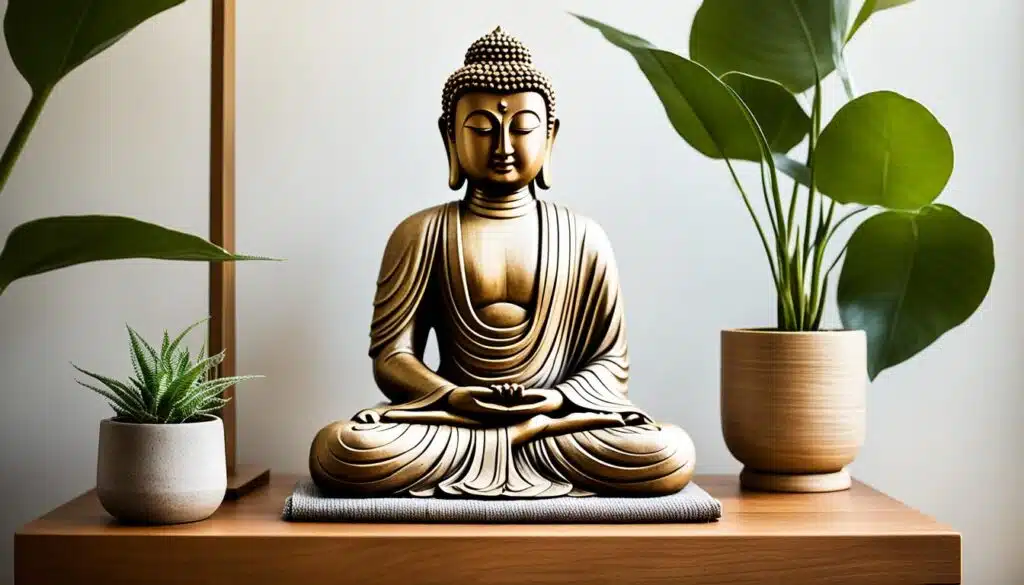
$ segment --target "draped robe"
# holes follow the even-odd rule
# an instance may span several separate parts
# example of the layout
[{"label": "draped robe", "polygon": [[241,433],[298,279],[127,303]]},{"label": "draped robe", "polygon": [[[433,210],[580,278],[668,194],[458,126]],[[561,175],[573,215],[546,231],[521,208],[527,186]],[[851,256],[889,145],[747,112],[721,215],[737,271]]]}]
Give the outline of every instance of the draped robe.
[{"label": "draped robe", "polygon": [[[536,201],[540,224],[539,260],[530,318],[518,326],[497,328],[479,320],[467,286],[460,225],[463,202],[455,201],[414,214],[398,226],[387,243],[377,284],[368,353],[375,360],[406,352],[421,361],[429,329],[435,331],[441,358],[437,373],[444,382],[425,388],[410,400],[384,403],[372,409],[381,415],[381,422],[340,421],[320,430],[309,452],[312,477],[326,491],[356,495],[553,497],[563,495],[672,493],[686,486],[694,466],[694,448],[685,432],[673,425],[657,424],[628,398],[628,355],[622,297],[614,257],[607,237],[596,223],[552,202]],[[451,411],[446,398],[458,386],[487,386],[500,383],[519,383],[525,388],[555,389],[564,396],[562,412],[616,413],[638,423],[546,436],[513,446],[508,426],[481,423],[427,424],[388,421],[410,411]]]}]

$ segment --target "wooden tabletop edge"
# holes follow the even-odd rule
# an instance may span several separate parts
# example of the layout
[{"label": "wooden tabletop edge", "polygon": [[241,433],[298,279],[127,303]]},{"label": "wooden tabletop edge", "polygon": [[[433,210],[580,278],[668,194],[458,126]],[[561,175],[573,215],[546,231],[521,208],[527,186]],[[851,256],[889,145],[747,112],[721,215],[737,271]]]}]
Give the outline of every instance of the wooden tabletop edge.
[{"label": "wooden tabletop edge", "polygon": [[[379,537],[402,538],[408,536],[444,536],[439,530],[453,529],[451,536],[459,537],[474,533],[480,536],[498,536],[495,526],[514,527],[507,535],[532,537],[546,528],[572,526],[567,532],[549,534],[545,536],[602,536],[598,532],[613,533],[613,537],[690,538],[774,537],[779,538],[865,537],[930,538],[962,538],[959,531],[855,478],[852,497],[887,502],[885,506],[896,506],[909,520],[905,527],[881,526],[877,532],[839,527],[835,534],[814,530],[775,530],[764,527],[763,518],[772,518],[776,511],[759,509],[755,514],[763,520],[741,531],[701,528],[702,524],[673,524],[671,532],[666,531],[665,525],[631,524],[558,523],[552,524],[492,524],[287,522],[281,516],[286,498],[292,487],[303,477],[299,474],[271,473],[271,482],[237,501],[225,500],[225,506],[243,506],[238,511],[225,508],[226,518],[216,518],[219,525],[192,530],[189,525],[141,527],[137,526],[117,526],[109,517],[106,523],[99,518],[104,513],[96,498],[95,489],[90,489],[18,528],[14,533],[16,539],[40,536],[86,537],[105,536],[252,537]],[[728,474],[704,474],[695,476],[694,482],[723,503],[723,519],[710,524],[743,522],[742,517],[751,513],[742,508],[751,502],[738,502],[749,497],[753,503],[774,499],[792,504],[785,494],[748,493],[739,489],[737,476]],[[813,507],[805,511],[781,510],[779,515],[815,513]],[[236,513],[241,527],[235,532],[230,524]],[[488,527],[481,531],[471,530],[482,526]],[[346,533],[346,527],[359,526]]]}]

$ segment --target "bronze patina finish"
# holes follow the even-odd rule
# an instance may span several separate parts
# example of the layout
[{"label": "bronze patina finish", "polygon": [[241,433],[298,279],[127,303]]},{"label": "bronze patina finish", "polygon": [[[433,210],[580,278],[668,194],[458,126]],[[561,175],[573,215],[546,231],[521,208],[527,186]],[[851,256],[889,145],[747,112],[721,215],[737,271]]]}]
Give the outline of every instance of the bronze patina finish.
[{"label": "bronze patina finish", "polygon": [[[556,203],[536,199],[536,187],[550,188],[551,150],[560,125],[554,114],[554,93],[546,76],[534,68],[529,50],[499,28],[471,44],[462,67],[452,74],[444,88],[439,129],[448,154],[450,188],[467,187],[465,198],[417,212],[399,224],[386,244],[379,274],[370,335],[374,378],[389,401],[323,428],[311,444],[309,465],[313,479],[324,491],[338,495],[398,495],[460,497],[549,497],[567,495],[659,495],[679,491],[691,480],[696,454],[689,436],[677,426],[657,423],[627,397],[628,353],[619,276],[609,240],[598,224]],[[435,372],[421,362],[430,329],[435,330],[441,361]]]}]

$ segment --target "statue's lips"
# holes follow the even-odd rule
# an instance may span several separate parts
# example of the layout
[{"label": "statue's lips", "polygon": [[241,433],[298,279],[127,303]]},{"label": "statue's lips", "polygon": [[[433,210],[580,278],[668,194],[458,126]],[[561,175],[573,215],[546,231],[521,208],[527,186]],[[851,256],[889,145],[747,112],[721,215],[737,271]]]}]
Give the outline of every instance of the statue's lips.
[{"label": "statue's lips", "polygon": [[500,174],[506,174],[512,172],[515,168],[514,162],[497,162],[493,161],[489,164],[489,168],[493,171]]}]

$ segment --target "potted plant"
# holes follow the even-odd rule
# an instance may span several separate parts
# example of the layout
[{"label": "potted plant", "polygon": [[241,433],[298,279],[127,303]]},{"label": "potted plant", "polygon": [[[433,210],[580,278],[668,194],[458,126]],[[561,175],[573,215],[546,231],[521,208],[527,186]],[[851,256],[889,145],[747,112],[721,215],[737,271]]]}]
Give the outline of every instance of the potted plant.
[{"label": "potted plant", "polygon": [[[659,98],[674,129],[691,146],[709,158],[724,161],[759,236],[776,293],[777,323],[724,330],[721,335],[721,413],[724,437],[730,451],[744,466],[740,482],[747,488],[782,491],[832,491],[851,485],[845,466],[853,460],[864,439],[866,386],[882,372],[913,357],[969,318],[986,297],[994,271],[993,241],[985,226],[937,200],[953,172],[953,146],[949,134],[925,105],[889,89],[856,94],[843,50],[873,14],[911,0],[865,0],[851,24],[849,0],[704,0],[692,19],[688,58],[659,48],[644,39],[584,16],[574,15],[632,56]],[[836,72],[847,99],[824,124],[822,80]],[[841,326],[829,327],[823,320],[831,275],[840,266],[835,292]],[[760,166],[760,180],[744,186],[733,166],[743,160]],[[843,244],[836,236],[840,227],[855,218],[863,219]],[[755,211],[756,198],[747,195],[760,187],[764,211]],[[802,161],[793,151],[804,144]]]},{"label": "potted plant", "polygon": [[182,343],[185,337],[200,321],[187,328],[173,339],[165,331],[158,351],[129,326],[130,356],[135,375],[125,381],[120,381],[73,366],[101,385],[77,381],[107,399],[116,414],[100,423],[97,471],[97,495],[105,510],[120,521],[132,523],[169,524],[197,521],[208,517],[220,506],[226,491],[226,467],[223,425],[216,413],[229,401],[221,395],[224,390],[240,381],[259,376],[217,377],[215,373],[224,356],[224,352],[208,357],[202,349],[194,358]]}]

